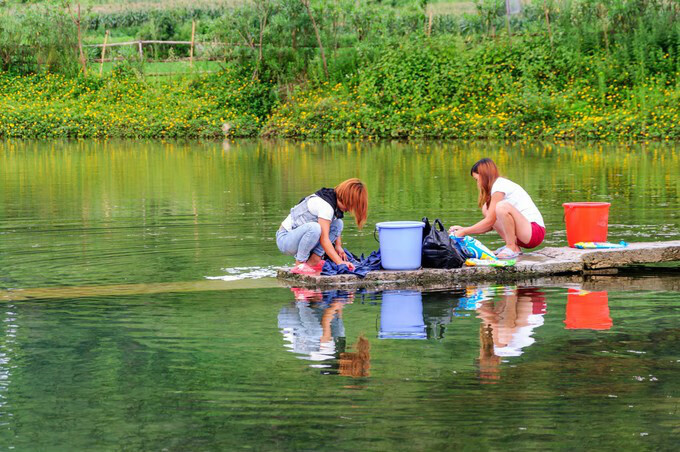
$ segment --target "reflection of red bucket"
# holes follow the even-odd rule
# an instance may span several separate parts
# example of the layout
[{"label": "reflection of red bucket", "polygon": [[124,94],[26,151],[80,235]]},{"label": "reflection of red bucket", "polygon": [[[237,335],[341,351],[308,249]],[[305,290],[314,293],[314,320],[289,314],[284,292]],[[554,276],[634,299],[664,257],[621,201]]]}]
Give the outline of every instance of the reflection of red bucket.
[{"label": "reflection of red bucket", "polygon": [[565,215],[567,242],[570,247],[574,247],[574,244],[580,242],[604,242],[607,240],[609,211],[610,203],[604,202],[572,202],[563,204]]},{"label": "reflection of red bucket", "polygon": [[566,329],[581,329],[606,330],[612,328],[613,322],[609,314],[608,299],[608,294],[606,291],[596,292],[588,292],[575,289],[569,289],[566,311],[566,319],[565,321]]}]

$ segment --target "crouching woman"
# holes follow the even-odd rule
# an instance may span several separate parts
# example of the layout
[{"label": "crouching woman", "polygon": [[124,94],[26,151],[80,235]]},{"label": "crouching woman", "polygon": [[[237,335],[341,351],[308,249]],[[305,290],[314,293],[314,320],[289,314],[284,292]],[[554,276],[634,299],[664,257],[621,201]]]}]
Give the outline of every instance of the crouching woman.
[{"label": "crouching woman", "polygon": [[345,212],[352,212],[359,229],[366,222],[368,198],[367,191],[360,179],[353,178],[345,181],[334,188],[323,188],[304,198],[291,209],[290,213],[282,223],[276,234],[276,240],[279,250],[286,255],[295,256],[295,266],[292,270],[293,273],[308,274],[319,274],[325,262],[321,259],[324,254],[336,264],[344,264],[351,268],[352,264],[348,262],[342,245],[343,217]]},{"label": "crouching woman", "polygon": [[515,258],[522,254],[521,248],[531,249],[538,246],[543,242],[546,231],[542,215],[527,192],[520,185],[500,176],[496,165],[490,158],[484,158],[475,163],[470,172],[471,176],[476,180],[479,193],[478,204],[484,216],[482,220],[469,227],[453,226],[449,231],[459,237],[468,235],[485,233],[492,230],[497,231],[505,242],[505,245],[496,251],[496,256],[501,259],[508,259]]}]

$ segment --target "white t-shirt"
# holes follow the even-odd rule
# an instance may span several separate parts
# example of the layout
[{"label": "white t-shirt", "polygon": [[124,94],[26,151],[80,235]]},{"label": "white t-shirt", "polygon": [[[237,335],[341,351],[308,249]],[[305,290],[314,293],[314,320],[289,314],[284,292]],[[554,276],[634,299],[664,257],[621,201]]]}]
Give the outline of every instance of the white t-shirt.
[{"label": "white t-shirt", "polygon": [[[331,204],[316,195],[314,195],[307,200],[307,207],[310,212],[311,213],[319,218],[332,221],[334,216],[334,210]],[[288,231],[292,230],[292,219],[290,213],[283,222],[282,225]]]},{"label": "white t-shirt", "polygon": [[540,226],[545,227],[542,215],[526,191],[519,185],[505,178],[498,177],[491,188],[491,195],[497,192],[501,192],[505,194],[504,200],[508,201],[515,208],[530,222],[535,222]]}]

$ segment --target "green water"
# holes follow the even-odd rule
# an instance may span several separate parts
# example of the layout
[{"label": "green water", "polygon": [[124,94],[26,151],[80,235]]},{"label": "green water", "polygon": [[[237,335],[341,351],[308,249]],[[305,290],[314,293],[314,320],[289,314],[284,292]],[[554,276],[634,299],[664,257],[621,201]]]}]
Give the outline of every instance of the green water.
[{"label": "green water", "polygon": [[[376,248],[371,229],[377,221],[439,216],[446,224],[470,224],[480,218],[469,168],[479,157],[493,157],[505,175],[524,186],[542,211],[547,224],[546,245],[564,245],[561,202],[611,200],[610,240],[675,240],[680,236],[680,155],[673,145],[624,146],[473,143],[303,145],[292,143],[0,142],[0,450],[274,450],[311,449],[368,450],[409,449],[521,450],[570,449],[676,450],[680,437],[680,276],[674,268],[617,279],[545,281],[537,286],[472,286],[432,292],[312,292],[279,287],[271,277],[274,267],[291,262],[277,251],[273,235],[292,204],[315,189],[356,175],[367,183],[370,198],[368,226],[361,232],[348,222],[345,241],[349,248],[362,253]],[[490,234],[483,241],[493,247],[500,241]]]}]

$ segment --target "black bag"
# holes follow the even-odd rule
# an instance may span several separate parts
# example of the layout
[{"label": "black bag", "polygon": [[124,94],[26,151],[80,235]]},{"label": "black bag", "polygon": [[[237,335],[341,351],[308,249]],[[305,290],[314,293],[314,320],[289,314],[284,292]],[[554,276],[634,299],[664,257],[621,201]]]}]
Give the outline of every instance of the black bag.
[{"label": "black bag", "polygon": [[422,238],[423,242],[430,233],[432,228],[428,218],[423,216],[422,221],[425,225],[423,229]]},{"label": "black bag", "polygon": [[461,253],[438,218],[431,227],[427,218],[422,218],[426,226],[423,231],[424,236],[422,247],[422,266],[425,268],[440,268],[449,269],[462,267],[466,259]]}]

